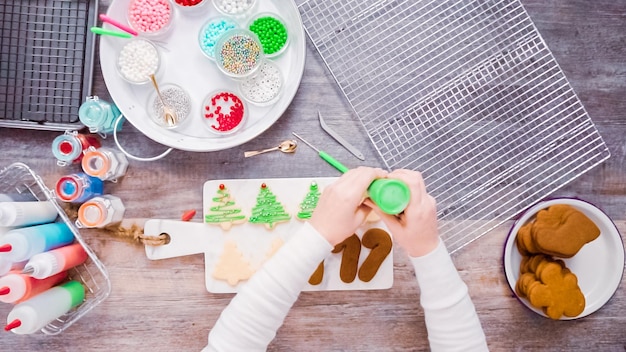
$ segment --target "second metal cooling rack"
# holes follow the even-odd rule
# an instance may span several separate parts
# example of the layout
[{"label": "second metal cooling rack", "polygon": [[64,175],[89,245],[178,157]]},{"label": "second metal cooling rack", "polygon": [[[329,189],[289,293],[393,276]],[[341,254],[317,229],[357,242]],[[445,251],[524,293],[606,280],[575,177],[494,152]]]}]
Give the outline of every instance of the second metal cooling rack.
[{"label": "second metal cooling rack", "polygon": [[388,169],[407,168],[423,172],[429,191],[437,198],[442,237],[451,253],[456,251],[608,158],[609,151],[578,98],[519,0],[433,1],[411,0],[309,0],[299,7],[307,33],[362,123]]}]

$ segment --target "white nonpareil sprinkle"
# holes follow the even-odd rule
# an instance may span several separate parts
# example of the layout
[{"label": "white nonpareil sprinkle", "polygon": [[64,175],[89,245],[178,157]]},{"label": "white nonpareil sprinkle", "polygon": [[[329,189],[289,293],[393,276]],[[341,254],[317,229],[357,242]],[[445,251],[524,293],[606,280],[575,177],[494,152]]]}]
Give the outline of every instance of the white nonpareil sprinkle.
[{"label": "white nonpareil sprinkle", "polygon": [[244,12],[250,8],[254,3],[255,0],[215,0],[215,5],[224,12],[230,14],[239,14]]},{"label": "white nonpareil sprinkle", "polygon": [[134,40],[125,45],[120,52],[118,59],[118,67],[123,77],[132,82],[137,83],[142,83],[149,80],[150,75],[156,73],[159,63],[159,58],[157,50],[153,44],[145,40]]},{"label": "white nonpareil sprinkle", "polygon": [[268,62],[264,62],[260,68],[257,74],[250,78],[245,80],[240,84],[240,88],[244,97],[251,102],[259,104],[262,104],[270,102],[278,96],[282,88],[283,82],[281,71],[278,67]]}]

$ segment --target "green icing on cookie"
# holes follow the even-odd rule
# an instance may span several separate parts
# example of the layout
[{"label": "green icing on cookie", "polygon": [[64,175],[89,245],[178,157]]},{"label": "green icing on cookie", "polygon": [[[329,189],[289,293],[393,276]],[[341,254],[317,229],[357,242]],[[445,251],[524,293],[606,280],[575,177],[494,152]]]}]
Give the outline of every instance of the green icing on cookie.
[{"label": "green icing on cookie", "polygon": [[217,192],[217,196],[212,198],[213,204],[209,209],[209,211],[205,216],[205,223],[233,223],[240,222],[246,218],[241,209],[236,207],[227,188],[221,183]]},{"label": "green icing on cookie", "polygon": [[310,219],[315,208],[316,208],[319,198],[321,194],[318,186],[316,182],[312,182],[308,192],[304,199],[300,205],[300,212],[297,213],[297,217],[302,220]]},{"label": "green icing on cookie", "polygon": [[281,222],[288,221],[291,217],[285,210],[282,204],[278,201],[272,191],[263,183],[257,197],[257,202],[252,211],[249,221],[251,223],[266,224],[269,229],[272,229],[277,223]]}]

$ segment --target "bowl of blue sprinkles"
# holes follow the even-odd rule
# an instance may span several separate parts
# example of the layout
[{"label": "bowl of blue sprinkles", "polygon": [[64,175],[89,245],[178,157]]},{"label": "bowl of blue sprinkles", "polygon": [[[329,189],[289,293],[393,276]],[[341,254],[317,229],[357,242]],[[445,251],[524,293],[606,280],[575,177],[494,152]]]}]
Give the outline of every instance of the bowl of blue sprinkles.
[{"label": "bowl of blue sprinkles", "polygon": [[225,16],[219,16],[208,20],[200,29],[198,39],[199,46],[203,54],[211,60],[215,60],[215,51],[216,45],[220,37],[229,30],[239,28],[238,23],[232,19]]}]

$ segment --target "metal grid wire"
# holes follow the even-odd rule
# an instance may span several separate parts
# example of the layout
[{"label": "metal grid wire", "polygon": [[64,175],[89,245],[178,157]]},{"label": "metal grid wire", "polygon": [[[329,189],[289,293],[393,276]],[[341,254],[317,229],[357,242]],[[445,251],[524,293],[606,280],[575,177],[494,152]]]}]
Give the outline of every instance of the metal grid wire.
[{"label": "metal grid wire", "polygon": [[86,290],[84,301],[74,309],[47,324],[41,331],[46,335],[58,335],[107,298],[111,291],[111,284],[105,267],[95,254],[84,241],[77,229],[56,200],[53,192],[47,188],[39,176],[25,164],[19,163],[14,163],[5,168],[0,170],[0,193],[14,194],[27,193],[34,195],[36,199],[42,201],[51,200],[59,212],[60,219],[70,227],[76,239],[85,249],[88,255],[86,262],[69,270],[68,275],[69,279],[79,281]]},{"label": "metal grid wire", "polygon": [[437,199],[441,235],[449,250],[455,252],[609,157],[609,151],[581,103],[520,2],[515,0],[444,1],[396,0],[362,1],[310,0],[299,7],[307,33],[359,118],[388,169],[405,168],[422,171],[429,191]]},{"label": "metal grid wire", "polygon": [[96,23],[97,0],[32,0],[26,1],[0,0],[0,108],[0,126],[55,130],[74,129],[82,127],[78,117],[78,109],[86,96],[90,95],[93,63],[94,37],[87,29]]}]

